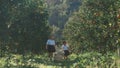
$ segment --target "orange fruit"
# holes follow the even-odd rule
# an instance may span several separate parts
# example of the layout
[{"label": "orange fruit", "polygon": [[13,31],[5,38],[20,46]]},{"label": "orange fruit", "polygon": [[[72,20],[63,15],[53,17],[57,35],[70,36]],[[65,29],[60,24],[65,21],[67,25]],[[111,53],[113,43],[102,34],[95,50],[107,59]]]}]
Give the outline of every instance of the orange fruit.
[{"label": "orange fruit", "polygon": [[117,18],[120,19],[120,14],[119,15],[118,13]]}]

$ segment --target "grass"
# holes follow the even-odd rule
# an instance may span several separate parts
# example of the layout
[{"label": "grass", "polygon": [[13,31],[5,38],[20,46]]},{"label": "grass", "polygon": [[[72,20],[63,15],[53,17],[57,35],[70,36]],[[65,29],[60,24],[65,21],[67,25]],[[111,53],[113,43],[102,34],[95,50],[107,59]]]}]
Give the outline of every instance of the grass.
[{"label": "grass", "polygon": [[116,55],[110,54],[108,54],[103,56],[103,55],[99,53],[92,52],[90,53],[86,53],[78,55],[74,54],[71,54],[67,60],[59,61],[55,61],[49,60],[49,59],[45,53],[45,55],[41,55],[29,54],[22,56],[24,55],[14,54],[8,54],[4,57],[1,57],[0,60],[0,68],[120,68],[120,58],[115,56]]}]

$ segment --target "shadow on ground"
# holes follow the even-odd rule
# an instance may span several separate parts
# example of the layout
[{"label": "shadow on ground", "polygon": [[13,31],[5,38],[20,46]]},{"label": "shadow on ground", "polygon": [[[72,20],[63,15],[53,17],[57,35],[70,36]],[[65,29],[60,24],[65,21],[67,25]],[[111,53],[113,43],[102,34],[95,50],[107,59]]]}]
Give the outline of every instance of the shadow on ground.
[{"label": "shadow on ground", "polygon": [[45,57],[47,58],[34,58],[36,62],[36,63],[43,64],[47,66],[50,66],[48,65],[58,67],[64,68],[62,67],[69,68],[74,64],[72,63],[74,63],[78,60],[74,59],[76,60],[65,59],[67,60],[58,61],[54,60],[54,61],[48,59],[50,58]]}]

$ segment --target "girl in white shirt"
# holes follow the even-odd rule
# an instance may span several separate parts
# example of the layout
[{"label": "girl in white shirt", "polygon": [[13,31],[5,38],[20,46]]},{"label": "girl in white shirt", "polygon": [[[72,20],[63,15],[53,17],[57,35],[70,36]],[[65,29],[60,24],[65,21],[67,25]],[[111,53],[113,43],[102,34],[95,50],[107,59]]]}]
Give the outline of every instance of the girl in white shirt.
[{"label": "girl in white shirt", "polygon": [[64,59],[66,59],[68,57],[69,53],[69,46],[68,46],[66,41],[64,41],[62,47],[62,48],[64,51]]},{"label": "girl in white shirt", "polygon": [[56,51],[55,48],[56,43],[55,45],[55,43],[54,36],[51,36],[49,40],[48,38],[46,45],[46,49],[47,49],[49,53],[49,57],[52,57],[54,52]]}]

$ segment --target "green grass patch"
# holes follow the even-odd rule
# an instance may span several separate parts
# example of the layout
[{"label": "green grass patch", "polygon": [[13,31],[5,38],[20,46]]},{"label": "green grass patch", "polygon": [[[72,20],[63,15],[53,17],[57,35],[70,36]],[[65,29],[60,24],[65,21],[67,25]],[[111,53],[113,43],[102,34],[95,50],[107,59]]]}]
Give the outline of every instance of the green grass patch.
[{"label": "green grass patch", "polygon": [[48,56],[46,55],[48,54],[40,55],[30,54],[24,55],[14,54],[10,54],[0,58],[0,68],[120,68],[120,58],[115,55],[116,54],[109,53],[105,55],[103,55],[99,53],[93,52],[88,52],[90,53],[85,53],[77,55],[75,54],[71,54],[67,60],[59,61],[54,61],[50,60]]}]

